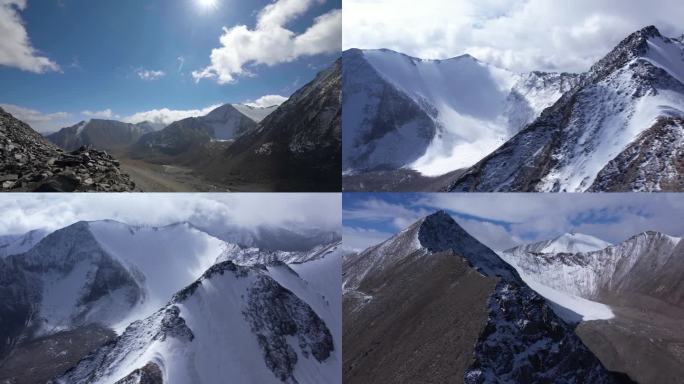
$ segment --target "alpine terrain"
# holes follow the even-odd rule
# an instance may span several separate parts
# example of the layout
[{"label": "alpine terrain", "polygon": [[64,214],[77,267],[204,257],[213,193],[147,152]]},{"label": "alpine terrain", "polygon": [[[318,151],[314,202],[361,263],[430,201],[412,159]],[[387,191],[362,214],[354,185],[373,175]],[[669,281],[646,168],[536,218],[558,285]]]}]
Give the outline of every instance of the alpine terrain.
[{"label": "alpine terrain", "polygon": [[307,251],[263,251],[239,246],[213,236],[186,222],[160,227],[134,226],[114,221],[76,222],[49,234],[33,232],[26,235],[0,238],[0,246],[9,249],[0,261],[0,383],[216,383],[228,377],[241,383],[340,383],[341,349],[341,253],[338,243],[320,244]]},{"label": "alpine terrain", "polygon": [[83,147],[67,152],[52,144],[26,124],[18,120],[0,108],[0,191],[70,192],[77,191],[105,191],[120,192],[133,190],[135,186],[127,174],[121,172],[118,161],[105,152]]},{"label": "alpine terrain", "polygon": [[238,192],[273,191],[305,191],[338,192],[341,188],[340,164],[341,158],[341,61],[337,60],[328,68],[322,71],[310,82],[291,95],[289,99],[279,106],[257,107],[241,104],[225,104],[202,116],[176,121],[162,128],[148,122],[132,124],[106,120],[90,120],[61,130],[47,137],[66,150],[83,145],[113,152],[142,191],[234,191]]},{"label": "alpine terrain", "polygon": [[684,286],[680,278],[684,272],[684,244],[681,239],[656,232],[643,232],[615,245],[611,245],[587,235],[567,234],[550,241],[516,247],[502,253],[502,257],[512,265],[529,285],[555,304],[560,311],[580,322],[576,332],[608,368],[626,373],[640,383],[681,383],[684,376],[684,335],[680,329],[684,318]]},{"label": "alpine terrain", "polygon": [[665,37],[652,25],[630,35],[580,77],[578,83],[534,121],[496,150],[453,180],[447,189],[451,191],[538,191],[542,192],[653,191],[682,191],[682,147],[684,132],[684,44],[681,40]]},{"label": "alpine terrain", "polygon": [[548,301],[531,289],[514,269],[491,250],[467,233],[445,211],[439,211],[418,221],[386,241],[357,254],[346,256],[343,263],[343,312],[344,328],[343,379],[349,383],[372,383],[377,382],[410,383],[459,382],[472,383],[606,383],[631,382],[626,376],[609,371],[576,335],[573,326],[555,313]]},{"label": "alpine terrain", "polygon": [[539,116],[542,111],[553,104],[579,81],[575,74],[534,72],[516,73],[484,63],[469,55],[465,55],[446,60],[423,60],[388,50],[365,50],[351,49],[343,53],[344,80],[343,85],[343,166],[346,190],[411,189],[437,189],[447,181],[436,177],[447,174],[453,179],[454,172],[471,166],[494,150]]}]

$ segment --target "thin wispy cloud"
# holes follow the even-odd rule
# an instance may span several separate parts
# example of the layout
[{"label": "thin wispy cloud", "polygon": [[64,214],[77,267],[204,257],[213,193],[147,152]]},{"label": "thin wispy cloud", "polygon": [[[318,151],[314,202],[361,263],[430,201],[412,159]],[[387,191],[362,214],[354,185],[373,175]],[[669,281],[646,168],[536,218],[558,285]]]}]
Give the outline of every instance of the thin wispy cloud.
[{"label": "thin wispy cloud", "polygon": [[141,68],[140,68],[136,70],[136,75],[141,79],[147,81],[157,80],[165,76],[167,74],[163,71],[159,70],[149,70]]}]

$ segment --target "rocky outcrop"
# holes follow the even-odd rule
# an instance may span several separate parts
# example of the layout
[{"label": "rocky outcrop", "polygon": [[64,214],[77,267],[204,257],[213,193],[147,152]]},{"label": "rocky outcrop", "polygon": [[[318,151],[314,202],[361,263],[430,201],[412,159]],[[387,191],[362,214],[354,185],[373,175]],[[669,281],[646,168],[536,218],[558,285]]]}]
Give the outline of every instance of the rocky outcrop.
[{"label": "rocky outcrop", "polygon": [[120,171],[118,161],[107,153],[84,147],[72,152],[65,152],[50,143],[27,125],[0,108],[0,191],[66,192],[83,192],[87,191],[118,192],[131,191],[136,187],[128,176]]},{"label": "rocky outcrop", "polygon": [[297,383],[293,373],[298,360],[297,352],[288,342],[288,337],[296,338],[301,352],[307,359],[310,355],[321,363],[326,360],[334,349],[332,336],[325,324],[311,308],[289,291],[281,286],[271,278],[266,276],[259,276],[249,290],[248,303],[243,313],[258,341],[259,346],[262,350],[267,367],[284,383]]},{"label": "rocky outcrop", "polygon": [[163,376],[161,371],[158,365],[150,362],[143,367],[135,370],[129,375],[122,379],[116,382],[115,384],[164,384]]}]

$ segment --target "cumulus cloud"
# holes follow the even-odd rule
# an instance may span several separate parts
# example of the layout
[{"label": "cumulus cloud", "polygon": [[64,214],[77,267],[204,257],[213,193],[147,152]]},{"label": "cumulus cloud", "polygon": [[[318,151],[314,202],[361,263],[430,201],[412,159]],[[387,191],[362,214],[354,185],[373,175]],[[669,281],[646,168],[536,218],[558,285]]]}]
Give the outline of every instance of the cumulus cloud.
[{"label": "cumulus cloud", "polygon": [[280,105],[289,99],[288,98],[280,95],[266,95],[261,97],[254,101],[245,103],[246,105],[259,108]]},{"label": "cumulus cloud", "polygon": [[119,116],[113,113],[114,112],[110,109],[104,109],[106,110],[98,111],[92,111],[86,110],[81,112],[81,114],[89,118],[110,119],[120,118],[119,117]]},{"label": "cumulus cloud", "polygon": [[270,66],[286,62],[290,62],[300,57],[328,53],[340,52],[341,48],[342,13],[339,9],[330,11],[315,18],[312,25],[299,35],[285,26],[307,12],[314,5],[325,0],[280,0],[264,7],[257,16],[257,23],[254,29],[241,25],[223,29],[223,34],[220,38],[221,47],[212,50],[210,57],[211,64],[203,69],[192,72],[192,76],[198,81],[203,78],[215,78],[219,84],[234,83],[239,76],[251,76],[250,66],[261,64]]},{"label": "cumulus cloud", "polygon": [[11,104],[0,104],[0,106],[7,112],[11,114],[16,118],[31,126],[36,131],[45,133],[50,132],[63,127],[68,126],[73,124],[72,116],[66,112],[45,113],[35,110]]},{"label": "cumulus cloud", "polygon": [[135,225],[147,225],[160,226],[185,221],[219,232],[234,225],[249,228],[265,225],[293,228],[315,228],[340,232],[341,204],[339,194],[178,194],[58,194],[47,196],[36,194],[4,195],[0,197],[0,234],[21,234],[33,229],[44,228],[50,230],[55,230],[82,220],[90,221],[108,219],[116,220]]},{"label": "cumulus cloud", "polygon": [[167,74],[163,71],[159,70],[149,70],[141,68],[140,68],[136,70],[136,72],[137,76],[141,79],[147,81],[157,80],[165,76]]},{"label": "cumulus cloud", "polygon": [[684,197],[679,194],[659,194],[657,200],[647,194],[620,194],[423,194],[414,199],[401,202],[390,202],[377,195],[344,207],[344,218],[352,221],[354,234],[363,229],[377,230],[380,223],[381,232],[395,231],[405,227],[419,218],[440,209],[445,209],[472,235],[495,250],[502,250],[520,244],[550,239],[571,231],[588,234],[616,244],[642,231],[653,230],[676,236],[684,236],[684,223],[677,219],[684,213]]},{"label": "cumulus cloud", "polygon": [[27,0],[0,0],[0,65],[8,66],[35,73],[44,73],[50,71],[59,71],[59,66],[48,58],[41,55],[32,45],[23,22],[18,12],[27,8]]},{"label": "cumulus cloud", "polygon": [[182,110],[173,110],[166,108],[150,110],[136,113],[123,119],[124,122],[133,123],[139,123],[145,121],[167,125],[173,122],[187,118],[192,117],[204,116],[214,109],[218,108],[222,104],[215,104],[202,109]]},{"label": "cumulus cloud", "polygon": [[468,53],[486,62],[517,71],[546,70],[583,72],[629,34],[648,25],[655,25],[666,35],[679,36],[684,32],[680,15],[684,13],[684,3],[677,0],[630,1],[614,0],[581,0],[571,1],[537,0],[423,0],[418,7],[412,0],[344,0],[343,48],[388,48],[423,58],[441,59]]}]

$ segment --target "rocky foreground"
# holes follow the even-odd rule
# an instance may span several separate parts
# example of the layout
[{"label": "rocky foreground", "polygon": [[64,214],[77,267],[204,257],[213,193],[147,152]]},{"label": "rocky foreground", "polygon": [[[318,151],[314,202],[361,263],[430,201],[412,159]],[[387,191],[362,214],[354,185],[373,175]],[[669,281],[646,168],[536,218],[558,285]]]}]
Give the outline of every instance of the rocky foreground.
[{"label": "rocky foreground", "polygon": [[65,152],[49,142],[33,129],[0,108],[0,191],[66,192],[84,192],[88,191],[117,192],[133,191],[135,185],[126,174],[121,173],[118,161],[105,152],[99,151],[84,147],[72,152]]}]

